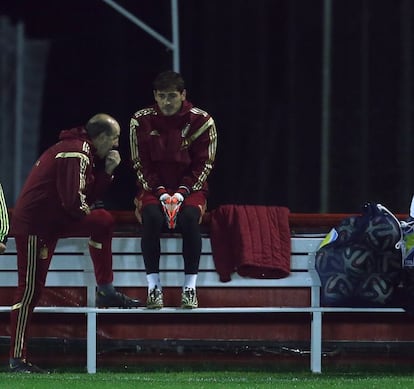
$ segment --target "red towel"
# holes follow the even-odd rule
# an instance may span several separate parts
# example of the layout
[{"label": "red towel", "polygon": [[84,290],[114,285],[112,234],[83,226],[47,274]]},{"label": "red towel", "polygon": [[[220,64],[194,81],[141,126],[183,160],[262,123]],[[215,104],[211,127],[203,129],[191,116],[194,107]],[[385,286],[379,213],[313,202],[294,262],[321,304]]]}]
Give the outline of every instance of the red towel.
[{"label": "red towel", "polygon": [[288,219],[289,209],[285,207],[241,205],[222,205],[211,212],[211,223],[210,236],[213,256],[217,272],[222,282],[227,282],[231,280],[231,274],[235,272],[242,276],[254,278],[280,278],[287,277],[290,272],[290,257],[291,247],[289,221]]}]

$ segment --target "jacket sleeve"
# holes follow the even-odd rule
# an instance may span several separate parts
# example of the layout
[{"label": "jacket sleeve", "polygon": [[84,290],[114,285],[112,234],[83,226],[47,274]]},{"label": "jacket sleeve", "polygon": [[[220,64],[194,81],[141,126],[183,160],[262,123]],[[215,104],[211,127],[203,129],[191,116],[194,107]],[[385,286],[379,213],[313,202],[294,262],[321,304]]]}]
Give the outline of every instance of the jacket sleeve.
[{"label": "jacket sleeve", "polygon": [[184,176],[180,186],[188,188],[190,192],[197,191],[202,189],[213,167],[215,159],[217,144],[217,134],[214,119],[210,117],[205,121],[188,137],[184,140],[183,147],[187,147],[192,161],[189,175]]},{"label": "jacket sleeve", "polygon": [[150,157],[150,151],[149,136],[146,135],[145,130],[138,118],[132,117],[130,123],[130,148],[132,164],[136,174],[136,178],[138,186],[145,190],[153,193],[158,196],[166,192],[165,188],[161,185],[159,177],[152,165],[152,161]]},{"label": "jacket sleeve", "polygon": [[56,155],[57,165],[57,191],[63,208],[74,218],[80,218],[90,213],[90,210],[86,198],[86,188],[91,176],[91,159],[86,153],[79,151],[75,151],[71,152],[63,152]]},{"label": "jacket sleeve", "polygon": [[6,243],[9,230],[9,222],[8,211],[2,187],[0,183],[0,242],[2,243]]}]

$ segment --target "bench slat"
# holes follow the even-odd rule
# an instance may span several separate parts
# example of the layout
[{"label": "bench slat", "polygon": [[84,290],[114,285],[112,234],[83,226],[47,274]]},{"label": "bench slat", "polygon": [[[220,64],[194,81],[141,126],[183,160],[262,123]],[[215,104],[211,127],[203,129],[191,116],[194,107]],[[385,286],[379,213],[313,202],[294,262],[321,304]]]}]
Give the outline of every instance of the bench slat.
[{"label": "bench slat", "polygon": [[[50,270],[74,270],[91,269],[92,263],[88,256],[74,254],[76,255],[64,255],[54,256],[51,261]],[[144,265],[143,260],[141,255],[125,254],[114,254],[113,259],[113,270],[144,270]],[[183,269],[183,259],[181,254],[162,254],[160,258],[160,265],[161,271],[170,269],[177,270]],[[305,270],[314,268],[312,255],[308,257],[303,255],[293,254],[291,258],[291,270]],[[0,271],[10,271],[17,270],[17,264],[16,257],[2,258],[0,262]],[[215,266],[213,258],[210,254],[202,254],[200,260],[200,270],[214,270]],[[2,277],[0,272],[0,285]]]},{"label": "bench slat", "polygon": [[[217,273],[210,271],[200,271],[197,282],[198,287],[282,287],[308,287],[318,285],[319,283],[316,273],[313,277],[311,272],[292,272],[288,277],[280,279],[255,279],[242,277],[234,273],[231,281],[224,283],[220,281]],[[86,287],[95,285],[95,280],[93,272],[75,271],[67,272],[53,271],[49,271],[46,280],[46,286],[61,287]],[[114,285],[118,287],[142,287],[147,284],[145,271],[114,271]],[[182,271],[174,271],[168,270],[160,274],[161,281],[164,286],[181,287],[183,283],[184,275]],[[17,286],[17,272],[2,272],[1,287],[10,287]]]},{"label": "bench slat", "polygon": [[[168,314],[175,314],[179,313],[196,314],[217,313],[221,314],[242,313],[275,313],[279,312],[292,313],[311,313],[313,312],[338,313],[405,313],[404,308],[362,308],[340,307],[331,308],[321,307],[232,307],[198,308],[193,310],[170,307],[163,308],[159,310],[153,310],[145,308],[122,309],[116,308],[75,307],[36,307],[34,312],[43,313],[72,313],[77,314],[81,313],[116,314],[157,314],[161,313]],[[0,306],[0,312],[10,312],[11,306]]]},{"label": "bench slat", "polygon": [[[320,283],[316,273],[306,272],[292,272],[288,277],[280,279],[257,279],[242,277],[236,274],[232,275],[232,281],[224,283],[220,281],[217,273],[210,271],[205,272],[201,271],[198,276],[197,281],[197,287],[302,287],[319,286]],[[126,272],[118,272],[114,271],[114,285],[124,287],[133,285],[138,286],[146,286],[146,281],[145,272],[138,272],[134,271]],[[170,286],[177,287],[182,286],[184,277],[183,271],[165,271],[160,274],[161,283],[165,286]]]},{"label": "bench slat", "polygon": [[[63,252],[75,253],[78,252],[84,252],[88,250],[88,239],[80,237],[59,239],[56,249],[56,253]],[[324,238],[298,237],[291,237],[291,252],[315,252]],[[114,252],[141,252],[141,238],[121,237],[113,237],[112,248]],[[182,238],[161,238],[161,252],[182,252]],[[202,238],[202,252],[211,252],[210,238]],[[15,242],[13,238],[10,238],[7,244],[7,250],[5,255],[9,255],[6,253],[16,253]]]}]

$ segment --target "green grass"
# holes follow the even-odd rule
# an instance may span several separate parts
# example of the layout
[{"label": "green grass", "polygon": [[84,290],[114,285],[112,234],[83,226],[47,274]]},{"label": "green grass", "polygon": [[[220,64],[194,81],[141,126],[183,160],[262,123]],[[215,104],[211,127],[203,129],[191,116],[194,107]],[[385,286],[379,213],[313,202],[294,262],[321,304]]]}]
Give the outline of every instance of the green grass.
[{"label": "green grass", "polygon": [[195,389],[229,389],[242,388],[255,389],[268,388],[277,389],[303,388],[308,389],[312,388],[381,389],[402,389],[414,387],[414,375],[409,371],[396,372],[390,371],[378,372],[368,371],[333,371],[320,374],[313,374],[306,372],[291,372],[237,371],[207,371],[119,372],[111,372],[99,373],[92,375],[84,373],[55,373],[48,375],[21,375],[6,373],[0,373],[0,389],[40,389],[46,388],[69,389],[89,389],[93,388],[106,389],[130,388]]}]

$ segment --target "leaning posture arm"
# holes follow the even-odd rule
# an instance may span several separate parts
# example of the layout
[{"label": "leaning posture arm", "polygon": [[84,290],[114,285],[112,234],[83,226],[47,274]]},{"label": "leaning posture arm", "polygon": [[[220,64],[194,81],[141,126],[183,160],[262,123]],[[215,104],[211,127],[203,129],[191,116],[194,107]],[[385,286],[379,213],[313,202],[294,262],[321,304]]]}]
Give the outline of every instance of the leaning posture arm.
[{"label": "leaning posture arm", "polygon": [[9,230],[9,223],[8,212],[3,191],[1,184],[0,185],[0,254],[1,254],[5,251],[6,247],[7,237]]},{"label": "leaning posture arm", "polygon": [[165,184],[161,182],[157,172],[157,168],[152,161],[150,153],[151,147],[151,143],[149,133],[151,129],[144,127],[141,128],[139,120],[140,116],[152,115],[155,111],[152,109],[145,109],[136,113],[130,122],[130,148],[133,166],[136,173],[137,182],[141,185],[144,190],[149,191],[156,191],[159,186]]},{"label": "leaning posture arm", "polygon": [[217,144],[217,133],[215,124],[213,119],[210,117],[207,121],[200,126],[194,133],[183,141],[183,147],[188,147],[192,162],[189,170],[190,174],[183,177],[182,179],[181,186],[188,188],[190,192],[196,191],[201,189],[206,181],[213,167],[215,159]]},{"label": "leaning posture arm", "polygon": [[59,153],[56,158],[58,172],[56,186],[62,205],[70,215],[75,218],[81,218],[90,213],[90,210],[86,198],[86,188],[88,177],[91,171],[91,160],[89,156],[82,152],[72,152],[68,153]]}]

